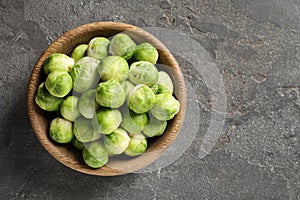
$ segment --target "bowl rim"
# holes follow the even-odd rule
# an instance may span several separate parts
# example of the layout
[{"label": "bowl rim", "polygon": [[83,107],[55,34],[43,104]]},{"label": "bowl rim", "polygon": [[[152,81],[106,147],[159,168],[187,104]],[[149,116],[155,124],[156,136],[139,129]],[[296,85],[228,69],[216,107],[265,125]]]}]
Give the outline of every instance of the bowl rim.
[{"label": "bowl rim", "polygon": [[[141,28],[129,24],[118,22],[92,22],[74,28],[64,33],[51,43],[44,51],[38,59],[34,66],[29,80],[27,92],[27,109],[30,122],[36,136],[44,148],[57,160],[64,165],[74,170],[87,174],[101,176],[113,176],[127,174],[141,169],[156,161],[162,153],[173,143],[183,123],[186,110],[186,91],[184,78],[180,68],[175,58],[165,45],[154,36]],[[154,152],[148,149],[145,154],[126,160],[126,170],[122,170],[124,167],[124,162],[113,162],[98,169],[94,169],[83,165],[79,161],[75,161],[71,154],[67,152],[62,153],[61,146],[58,144],[54,144],[53,141],[49,141],[47,130],[43,124],[37,122],[44,119],[39,119],[39,117],[45,117],[42,110],[36,105],[34,100],[37,89],[41,81],[40,77],[43,72],[43,64],[45,60],[51,53],[55,53],[54,49],[62,51],[73,38],[78,37],[76,34],[83,34],[92,31],[100,32],[109,29],[119,32],[128,31],[128,33],[136,34],[146,40],[155,45],[158,49],[160,53],[160,60],[162,55],[165,60],[163,61],[169,62],[171,66],[170,70],[176,74],[175,78],[176,90],[178,94],[177,97],[180,102],[180,110],[172,121],[172,130],[170,124],[166,131],[170,132],[167,137],[160,140],[159,145],[154,146],[155,150]],[[147,154],[147,153],[151,153],[151,160]],[[69,51],[73,49],[72,47]]]}]

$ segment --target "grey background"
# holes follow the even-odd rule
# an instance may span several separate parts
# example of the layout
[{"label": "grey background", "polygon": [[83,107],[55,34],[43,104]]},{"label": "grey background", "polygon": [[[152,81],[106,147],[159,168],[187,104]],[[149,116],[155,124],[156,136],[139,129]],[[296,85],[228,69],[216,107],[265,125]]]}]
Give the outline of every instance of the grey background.
[{"label": "grey background", "polygon": [[[138,0],[124,1],[110,0],[74,1],[0,0],[0,171],[0,199],[300,199],[300,174],[299,169],[300,151],[300,98],[300,45],[299,0],[269,0],[265,1],[229,0],[160,0],[144,1]],[[227,98],[226,122],[220,138],[212,152],[203,159],[199,158],[199,146],[208,127],[210,116],[210,100],[206,86],[199,74],[193,72],[193,68],[184,57],[176,56],[183,69],[186,80],[194,86],[201,115],[201,119],[195,140],[187,150],[177,161],[165,168],[148,173],[127,175],[116,177],[97,177],[81,174],[66,167],[59,163],[46,152],[36,138],[28,120],[26,108],[26,95],[27,85],[31,71],[37,59],[45,49],[56,37],[77,26],[94,21],[119,21],[143,27],[158,27],[169,28],[185,34],[199,42],[209,53],[217,64],[225,85]]]}]

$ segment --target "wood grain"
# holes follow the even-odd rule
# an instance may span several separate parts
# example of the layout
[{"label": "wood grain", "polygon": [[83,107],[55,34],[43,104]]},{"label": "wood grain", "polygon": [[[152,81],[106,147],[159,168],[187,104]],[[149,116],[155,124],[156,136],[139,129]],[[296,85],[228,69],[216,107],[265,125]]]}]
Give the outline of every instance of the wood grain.
[{"label": "wood grain", "polygon": [[[184,119],[186,108],[186,92],[184,79],[181,70],[171,52],[156,38],[144,30],[128,24],[113,22],[96,22],[89,24],[83,25],[67,32],[56,40],[45,50],[36,63],[34,67],[29,81],[27,97],[27,105],[29,118],[34,131],[41,144],[53,157],[66,166],[83,173],[101,176],[113,176],[130,173],[140,169],[154,162],[172,143],[176,138]],[[43,63],[49,55],[56,52],[60,53],[64,53],[69,55],[76,46],[83,43],[87,44],[92,38],[98,36],[111,37],[119,32],[124,32],[132,37],[138,43],[147,41],[154,45],[158,50],[159,54],[159,63],[166,65],[169,74],[174,82],[174,93],[176,97],[180,102],[181,107],[179,112],[170,122],[165,133],[161,136],[156,138],[149,146],[146,152],[141,156],[130,159],[115,160],[111,161],[104,167],[97,169],[93,169],[84,164],[81,157],[80,152],[74,150],[68,145],[60,145],[52,141],[48,136],[48,128],[51,118],[35,104],[34,98],[38,88],[39,84],[45,80],[45,76],[43,70]]]}]

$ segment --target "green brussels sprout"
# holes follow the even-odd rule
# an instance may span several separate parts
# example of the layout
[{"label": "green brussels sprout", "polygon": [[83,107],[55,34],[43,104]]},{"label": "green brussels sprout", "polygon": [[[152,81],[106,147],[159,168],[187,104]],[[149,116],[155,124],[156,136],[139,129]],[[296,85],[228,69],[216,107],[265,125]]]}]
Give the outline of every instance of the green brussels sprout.
[{"label": "green brussels sprout", "polygon": [[74,59],[64,54],[60,53],[53,53],[45,60],[44,65],[44,71],[47,75],[48,74],[51,72],[56,71],[56,70],[69,72],[72,68],[74,64]]},{"label": "green brussels sprout", "polygon": [[136,45],[134,41],[127,35],[122,33],[119,33],[112,38],[109,48],[109,53],[116,56],[120,56],[127,60],[128,60],[133,56]]},{"label": "green brussels sprout", "polygon": [[151,88],[154,92],[156,94],[168,93],[172,94],[173,92],[173,83],[170,77],[167,73],[163,71],[159,71],[158,74],[158,79],[157,83],[153,86]]},{"label": "green brussels sprout", "polygon": [[73,147],[74,147],[79,150],[83,150],[84,146],[85,146],[84,143],[80,142],[76,137],[74,137],[71,142],[72,142]]},{"label": "green brussels sprout", "polygon": [[180,105],[179,101],[174,98],[171,94],[167,93],[162,93],[164,94],[160,94],[156,95],[154,102],[154,104],[151,110],[151,113],[156,119],[164,121],[165,120],[169,120],[173,118],[179,111],[180,107]]},{"label": "green brussels sprout", "polygon": [[131,156],[137,156],[142,154],[146,151],[147,147],[147,141],[144,135],[140,133],[141,134],[134,134],[130,135],[130,141],[128,146],[124,152],[126,155]]},{"label": "green brussels sprout", "polygon": [[51,95],[61,98],[66,96],[72,89],[73,84],[71,76],[66,72],[62,71],[54,71],[50,73],[49,74],[46,79],[45,84],[45,86]]},{"label": "green brussels sprout", "polygon": [[158,78],[158,71],[156,67],[151,63],[146,61],[139,61],[131,64],[129,72],[128,78],[132,83],[137,84],[144,84],[148,86],[152,86],[157,82]]},{"label": "green brussels sprout", "polygon": [[99,168],[105,165],[108,161],[108,155],[107,151],[104,146],[100,141],[95,141],[86,145],[82,152],[84,162],[89,166],[93,168]]},{"label": "green brussels sprout", "polygon": [[74,136],[73,131],[73,123],[65,119],[57,117],[58,118],[53,119],[50,124],[49,133],[50,138],[54,140],[55,142],[60,143],[66,143],[71,142]]},{"label": "green brussels sprout", "polygon": [[122,112],[122,120],[121,125],[128,133],[133,134],[141,133],[144,129],[148,123],[148,117],[146,113],[144,113],[138,114],[127,108],[125,108]]},{"label": "green brussels sprout", "polygon": [[72,57],[75,61],[76,62],[87,55],[88,45],[86,44],[81,44],[77,46],[73,51],[71,55],[71,59]]},{"label": "green brussels sprout", "polygon": [[148,137],[150,137],[159,136],[163,134],[167,126],[167,121],[162,121],[158,120],[153,117],[150,117],[150,123],[144,128],[143,133]]},{"label": "green brussels sprout", "polygon": [[120,111],[116,109],[102,108],[96,112],[96,114],[93,119],[93,126],[95,130],[99,133],[106,134],[106,135],[111,133],[117,129],[121,123],[122,119],[122,117]]},{"label": "green brussels sprout", "polygon": [[117,130],[108,135],[105,135],[104,140],[104,144],[110,155],[117,155],[123,153],[128,146],[130,141],[130,138],[126,132],[122,129],[118,128]]},{"label": "green brussels sprout", "polygon": [[121,83],[121,84],[125,92],[126,97],[127,99],[130,93],[133,89],[135,87],[134,84],[127,80],[126,80]]},{"label": "green brussels sprout", "polygon": [[125,92],[123,88],[120,83],[114,80],[107,80],[109,81],[99,83],[99,84],[96,90],[96,100],[98,104],[105,107],[116,108],[122,106],[126,98]]},{"label": "green brussels sprout", "polygon": [[100,61],[91,57],[83,57],[75,63],[70,73],[74,83],[73,89],[75,92],[82,93],[96,86],[99,80],[99,77],[97,71]]},{"label": "green brussels sprout", "polygon": [[45,86],[44,82],[39,85],[37,93],[35,97],[35,101],[38,106],[42,109],[48,111],[56,111],[60,109],[60,105],[63,101],[63,99],[61,98],[56,97],[51,95],[45,87]]},{"label": "green brussels sprout", "polygon": [[128,99],[128,105],[130,109],[136,113],[144,113],[150,110],[152,107],[154,103],[155,95],[151,89],[147,86],[142,84],[138,84],[140,85],[135,86],[133,90],[130,93]]},{"label": "green brussels sprout", "polygon": [[90,41],[88,47],[87,55],[96,59],[100,60],[106,57],[108,53],[108,47],[110,43],[110,42],[107,38],[103,37],[96,37],[91,40]]},{"label": "green brussels sprout", "polygon": [[62,116],[66,119],[70,121],[74,121],[80,114],[78,107],[79,98],[75,96],[69,96],[63,101],[60,107],[60,112]]},{"label": "green brussels sprout", "polygon": [[92,119],[94,116],[96,112],[98,105],[96,102],[95,97],[96,99],[96,90],[94,89],[90,89],[83,93],[79,99],[79,110],[82,115],[86,118]]},{"label": "green brussels sprout", "polygon": [[157,49],[150,44],[145,42],[138,45],[136,47],[134,54],[135,59],[141,61],[147,61],[153,64],[156,64],[159,55]]},{"label": "green brussels sprout", "polygon": [[75,120],[73,128],[73,131],[75,136],[78,140],[79,141],[84,143],[94,141],[100,138],[101,136],[101,134],[95,131],[93,127],[92,121],[91,119],[87,119],[83,117],[82,117]]},{"label": "green brussels sprout", "polygon": [[98,70],[100,77],[103,81],[112,80],[116,80],[120,82],[124,81],[128,77],[129,67],[127,62],[124,58],[117,56],[109,56],[105,58],[104,58],[100,64]]}]

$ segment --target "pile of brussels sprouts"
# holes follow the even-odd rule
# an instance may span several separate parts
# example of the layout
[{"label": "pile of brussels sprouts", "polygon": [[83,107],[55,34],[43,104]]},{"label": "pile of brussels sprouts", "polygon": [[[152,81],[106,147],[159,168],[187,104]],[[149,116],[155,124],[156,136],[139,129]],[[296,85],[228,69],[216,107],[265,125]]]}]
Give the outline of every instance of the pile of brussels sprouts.
[{"label": "pile of brussels sprouts", "polygon": [[70,56],[59,53],[54,53],[49,56],[44,63],[44,71],[47,76],[46,80],[39,85],[35,99],[36,103],[41,109],[57,113],[56,118],[51,121],[49,129],[49,137],[58,143],[71,143],[76,149],[81,150],[84,162],[92,168],[99,168],[106,164],[111,156],[122,154],[129,156],[137,156],[143,154],[147,148],[147,138],[163,135],[167,125],[167,121],[173,118],[178,112],[180,108],[179,101],[173,97],[173,84],[169,75],[163,71],[159,71],[155,65],[159,55],[157,49],[149,43],[136,44],[127,34],[119,33],[110,40],[104,37],[95,37],[87,44],[81,44],[75,48]]}]

